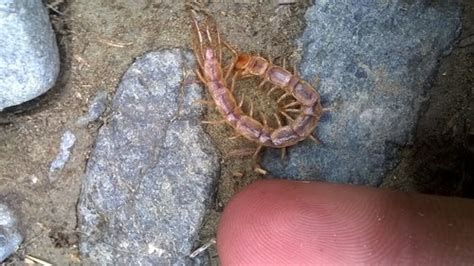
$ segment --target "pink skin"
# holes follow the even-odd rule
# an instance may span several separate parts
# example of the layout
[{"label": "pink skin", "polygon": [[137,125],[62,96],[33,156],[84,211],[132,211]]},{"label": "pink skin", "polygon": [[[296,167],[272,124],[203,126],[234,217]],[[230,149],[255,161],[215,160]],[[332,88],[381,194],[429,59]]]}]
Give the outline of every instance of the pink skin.
[{"label": "pink skin", "polygon": [[367,264],[456,265],[474,261],[474,200],[440,197],[355,186],[276,180],[267,180],[254,183],[235,196],[226,208],[220,222],[217,239],[218,250],[222,265],[302,265]]}]

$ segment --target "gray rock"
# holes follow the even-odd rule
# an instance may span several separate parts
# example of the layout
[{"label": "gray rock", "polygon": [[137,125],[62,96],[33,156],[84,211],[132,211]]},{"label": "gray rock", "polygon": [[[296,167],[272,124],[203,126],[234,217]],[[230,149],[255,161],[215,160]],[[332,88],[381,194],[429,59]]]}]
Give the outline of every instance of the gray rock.
[{"label": "gray rock", "polygon": [[59,72],[59,55],[55,37],[52,27],[49,20],[48,12],[44,7],[41,0],[31,0],[27,1],[19,0],[4,0],[0,2],[0,111],[7,107],[19,104],[32,99],[42,94],[51,88],[54,84]]},{"label": "gray rock", "polygon": [[80,127],[83,127],[94,121],[95,121],[105,112],[107,105],[107,92],[103,91],[99,91],[90,104],[89,107],[87,114],[84,115],[78,118],[77,122],[76,120],[76,125]]},{"label": "gray rock", "polygon": [[159,264],[181,264],[187,262],[209,202],[219,170],[219,164],[217,151],[201,127],[200,119],[202,107],[192,103],[202,97],[202,88],[195,84],[186,85],[184,70],[189,71],[195,67],[191,53],[176,49],[165,49],[147,54],[140,58],[127,70],[122,79],[113,101],[112,114],[107,124],[100,129],[95,146],[88,163],[78,208],[80,229],[83,234],[80,245],[81,253],[90,258],[92,262],[100,264],[140,264],[144,265]]},{"label": "gray rock", "polygon": [[12,211],[4,204],[0,203],[0,262],[4,261],[8,257],[17,250],[19,246],[23,240],[23,237],[20,232],[18,220]]},{"label": "gray rock", "polygon": [[330,112],[324,115],[314,135],[322,141],[323,145],[316,145],[309,141],[304,142],[289,150],[289,158],[284,161],[279,160],[279,151],[271,150],[264,155],[263,165],[272,175],[294,179],[324,180],[333,182],[378,185],[388,170],[393,168],[399,160],[399,149],[411,141],[426,88],[430,85],[430,80],[436,69],[439,58],[449,50],[460,29],[460,7],[458,1],[393,1],[352,0],[348,1],[317,1],[306,13],[307,26],[298,42],[303,51],[300,69],[304,78],[309,81],[313,80],[319,75],[321,82],[318,88],[322,96],[323,106],[330,108]]},{"label": "gray rock", "polygon": [[58,154],[53,162],[51,163],[50,168],[50,174],[49,178],[51,182],[54,182],[55,180],[56,175],[54,173],[64,168],[64,167],[70,156],[72,147],[73,147],[76,141],[76,137],[75,136],[71,131],[67,130],[62,136]]}]

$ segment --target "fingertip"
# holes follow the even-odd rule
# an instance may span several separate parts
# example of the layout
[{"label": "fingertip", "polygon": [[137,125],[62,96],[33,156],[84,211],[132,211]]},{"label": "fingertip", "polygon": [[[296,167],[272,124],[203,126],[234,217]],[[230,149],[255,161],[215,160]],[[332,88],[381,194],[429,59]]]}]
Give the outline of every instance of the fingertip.
[{"label": "fingertip", "polygon": [[[474,206],[472,201],[425,196],[362,187],[321,183],[308,183],[279,180],[266,180],[253,183],[233,198],[224,211],[218,228],[217,247],[222,265],[247,264],[351,264],[360,263],[375,264],[396,263],[421,264],[434,261],[468,261],[474,259],[469,250],[474,244],[474,235],[470,229],[474,224]],[[447,224],[458,225],[455,229]]]}]

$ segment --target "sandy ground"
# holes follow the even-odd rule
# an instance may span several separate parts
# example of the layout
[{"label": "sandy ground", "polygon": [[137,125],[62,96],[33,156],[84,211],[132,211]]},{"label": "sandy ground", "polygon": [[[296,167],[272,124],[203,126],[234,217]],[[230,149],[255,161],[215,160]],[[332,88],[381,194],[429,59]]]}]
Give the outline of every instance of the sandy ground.
[{"label": "sandy ground", "polygon": [[[107,121],[107,116],[85,128],[74,127],[74,122],[86,112],[90,101],[98,91],[107,91],[111,98],[122,75],[135,58],[147,52],[165,47],[191,47],[191,32],[190,21],[183,4],[167,4],[168,1],[152,0],[129,1],[125,0],[97,1],[75,0],[47,0],[60,48],[62,60],[60,77],[55,87],[42,97],[0,113],[0,195],[21,217],[27,240],[9,262],[22,261],[24,255],[31,255],[58,264],[81,262],[77,246],[80,234],[77,230],[76,206],[86,162],[99,127]],[[386,179],[383,186],[402,190],[468,197],[474,197],[472,174],[467,163],[472,160],[473,129],[472,124],[472,97],[474,45],[467,43],[466,47],[457,47],[451,55],[442,60],[439,73],[433,79],[433,87],[427,95],[432,98],[421,119],[414,142],[405,149],[402,162]],[[238,4],[213,3],[208,8],[215,16],[224,38],[242,50],[254,52],[274,58],[285,58],[289,62],[297,63],[299,54],[293,41],[303,29],[306,3],[284,7],[268,4]],[[224,206],[234,194],[247,184],[260,177],[252,169],[253,161],[249,158],[229,159],[226,152],[241,146],[254,147],[249,142],[227,140],[233,133],[226,126],[207,126],[207,130],[222,154],[222,171],[212,207],[201,232],[200,241],[205,242],[214,236],[218,218]],[[61,135],[69,129],[78,137],[71,158],[55,183],[51,184],[48,180],[50,162],[57,156]],[[237,91],[251,98],[263,112],[271,112],[274,101],[255,89],[256,80],[247,80],[239,83]],[[461,40],[474,35],[474,2],[464,1],[463,31]],[[204,119],[211,120],[217,116],[211,109]],[[215,260],[216,254],[213,248],[209,253]]]}]

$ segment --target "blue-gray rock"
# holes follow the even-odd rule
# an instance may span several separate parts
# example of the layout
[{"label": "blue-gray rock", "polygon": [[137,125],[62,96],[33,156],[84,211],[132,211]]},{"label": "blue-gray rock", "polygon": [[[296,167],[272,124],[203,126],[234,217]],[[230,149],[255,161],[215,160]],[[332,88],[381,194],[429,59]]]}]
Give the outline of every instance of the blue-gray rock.
[{"label": "blue-gray rock", "polygon": [[71,131],[68,130],[62,135],[60,144],[59,151],[56,157],[53,161],[50,166],[50,171],[49,180],[52,182],[56,181],[57,175],[56,176],[57,171],[63,169],[70,156],[72,147],[73,147],[76,141],[76,137],[75,136]]},{"label": "blue-gray rock", "polygon": [[192,54],[178,49],[165,49],[149,53],[138,59],[125,73],[118,88],[112,104],[112,114],[106,125],[101,128],[88,163],[78,208],[80,229],[83,235],[80,245],[81,253],[95,263],[102,264],[165,265],[186,263],[206,211],[220,169],[217,151],[201,127],[200,119],[202,107],[193,103],[202,97],[202,88],[194,83],[190,84],[188,75],[195,66]]},{"label": "blue-gray rock", "polygon": [[20,232],[19,225],[17,218],[11,210],[4,204],[0,203],[0,262],[4,261],[8,257],[15,252],[23,240],[23,237]]},{"label": "blue-gray rock", "polygon": [[75,124],[80,127],[83,127],[94,121],[96,121],[105,111],[107,107],[107,92],[103,91],[99,91],[95,97],[92,100],[89,106],[88,113],[78,118]]},{"label": "blue-gray rock", "polygon": [[32,99],[42,94],[51,88],[54,84],[59,72],[59,54],[54,33],[50,23],[48,13],[43,5],[41,0],[2,0],[0,3],[0,111],[7,107],[19,104]]},{"label": "blue-gray rock", "polygon": [[318,76],[322,79],[318,89],[322,96],[323,106],[330,108],[330,112],[323,116],[315,134],[324,144],[318,145],[308,141],[289,149],[289,158],[283,161],[279,160],[279,152],[274,150],[267,151],[263,159],[263,165],[272,175],[294,179],[321,180],[334,182],[376,185],[380,184],[385,174],[399,162],[399,149],[411,141],[425,92],[436,69],[439,58],[449,50],[460,29],[460,7],[458,1],[445,0],[439,1],[391,1],[352,0],[348,1],[317,1],[306,13],[307,26],[299,40],[299,44],[302,49],[302,59],[300,69],[304,78],[310,82]]}]

